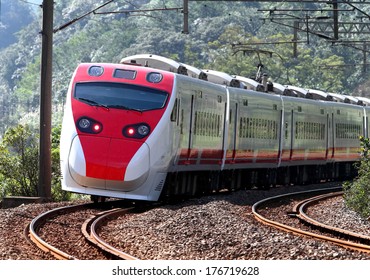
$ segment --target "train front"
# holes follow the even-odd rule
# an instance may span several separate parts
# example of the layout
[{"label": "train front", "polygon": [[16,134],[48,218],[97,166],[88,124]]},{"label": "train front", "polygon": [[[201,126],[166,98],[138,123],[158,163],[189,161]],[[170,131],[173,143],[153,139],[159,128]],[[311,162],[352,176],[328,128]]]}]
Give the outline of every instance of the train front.
[{"label": "train front", "polygon": [[158,200],[164,184],[167,169],[171,156],[167,150],[171,143],[169,119],[171,113],[169,108],[173,105],[172,91],[174,83],[174,74],[138,66],[118,64],[86,64],[79,65],[75,71],[68,91],[62,127],[60,151],[61,155],[62,181],[62,188],[67,191],[91,195],[95,197],[112,197],[154,201]]}]

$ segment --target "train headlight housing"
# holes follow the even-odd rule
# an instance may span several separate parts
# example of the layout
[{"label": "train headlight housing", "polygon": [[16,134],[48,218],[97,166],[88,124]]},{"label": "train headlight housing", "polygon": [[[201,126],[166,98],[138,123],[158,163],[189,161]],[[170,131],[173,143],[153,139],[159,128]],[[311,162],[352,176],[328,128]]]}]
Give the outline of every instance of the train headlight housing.
[{"label": "train headlight housing", "polygon": [[148,74],[146,78],[148,82],[153,83],[157,83],[161,82],[162,78],[163,80],[163,75],[160,73],[154,72],[152,72]]},{"label": "train headlight housing", "polygon": [[123,128],[123,134],[125,137],[132,138],[141,139],[149,135],[150,131],[150,128],[148,124],[144,123],[138,123],[140,124],[135,124],[129,125]]},{"label": "train headlight housing", "polygon": [[140,136],[145,136],[149,134],[149,127],[147,125],[143,124],[139,126],[137,130],[138,134],[142,135]]},{"label": "train headlight housing", "polygon": [[100,123],[99,122],[87,117],[81,117],[77,122],[77,128],[82,132],[88,133],[97,134],[101,132],[103,128],[102,124]]},{"label": "train headlight housing", "polygon": [[91,66],[88,70],[88,74],[91,76],[99,77],[100,76],[104,73],[104,68],[100,66]]}]

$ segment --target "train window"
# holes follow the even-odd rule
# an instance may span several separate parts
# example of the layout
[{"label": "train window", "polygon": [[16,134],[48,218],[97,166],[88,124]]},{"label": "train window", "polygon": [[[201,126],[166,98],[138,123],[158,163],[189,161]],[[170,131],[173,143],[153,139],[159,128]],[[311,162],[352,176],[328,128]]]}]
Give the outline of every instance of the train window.
[{"label": "train window", "polygon": [[242,104],[243,102],[243,106],[248,106],[248,100],[247,99],[243,99]]},{"label": "train window", "polygon": [[273,110],[277,110],[277,104],[273,104]]},{"label": "train window", "polygon": [[83,83],[77,83],[75,86],[74,96],[76,99],[93,106],[102,106],[112,108],[127,110],[137,110],[142,111],[160,109],[164,107],[168,97],[168,93],[156,89],[122,83],[102,82],[87,82]]},{"label": "train window", "polygon": [[206,112],[197,111],[196,113],[195,111],[194,124],[194,135],[213,137],[220,137],[220,133],[221,129],[220,128],[222,120],[222,116],[217,114]]},{"label": "train window", "polygon": [[249,118],[241,117],[239,120],[239,137],[242,138],[268,139],[277,139],[277,129],[278,123],[274,120],[263,119],[257,118]]},{"label": "train window", "polygon": [[[324,134],[325,128],[325,124],[316,123],[312,122],[296,122],[295,139],[319,140],[321,140],[325,139],[325,132]],[[286,138],[287,136],[287,128],[286,130]]]},{"label": "train window", "polygon": [[171,120],[172,122],[176,122],[177,118],[178,106],[178,99],[176,99],[175,102],[173,109],[171,113]]},{"label": "train window", "polygon": [[302,107],[300,106],[298,106],[297,110],[299,111],[297,112],[302,112]]},{"label": "train window", "polygon": [[218,95],[217,99],[218,103],[221,103],[222,101],[222,96],[220,95]]},{"label": "train window", "polygon": [[136,78],[136,74],[137,72],[133,70],[116,69],[114,72],[113,76],[117,78],[121,78],[125,79],[134,80]]},{"label": "train window", "polygon": [[180,130],[180,134],[183,135],[184,133],[183,132],[183,128],[184,114],[184,109],[182,109],[181,112],[181,119]]},{"label": "train window", "polygon": [[341,112],[338,108],[337,113],[339,116]]},{"label": "train window", "polygon": [[320,109],[320,112],[323,116],[324,114],[324,109]]},{"label": "train window", "polygon": [[336,126],[336,136],[337,138],[348,139],[356,139],[361,135],[362,127],[363,126],[355,124],[337,123]]},{"label": "train window", "polygon": [[288,139],[288,126],[289,126],[287,121],[286,123],[285,121],[285,139]]}]

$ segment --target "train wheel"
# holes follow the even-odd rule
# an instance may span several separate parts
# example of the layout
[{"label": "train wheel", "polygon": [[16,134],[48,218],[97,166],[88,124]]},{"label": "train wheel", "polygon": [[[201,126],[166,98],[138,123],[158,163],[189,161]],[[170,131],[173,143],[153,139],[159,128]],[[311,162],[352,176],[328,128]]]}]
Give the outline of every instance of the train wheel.
[{"label": "train wheel", "polygon": [[100,202],[102,203],[106,201],[106,197],[99,196],[93,195],[91,195],[91,201],[92,201],[96,204]]}]

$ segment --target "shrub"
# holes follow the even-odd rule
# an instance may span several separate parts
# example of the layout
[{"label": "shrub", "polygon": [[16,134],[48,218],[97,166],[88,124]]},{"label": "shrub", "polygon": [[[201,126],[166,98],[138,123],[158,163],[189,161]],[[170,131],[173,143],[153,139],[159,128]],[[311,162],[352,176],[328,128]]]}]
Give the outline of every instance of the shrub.
[{"label": "shrub", "polygon": [[[7,196],[38,196],[38,166],[39,158],[38,152],[39,144],[39,135],[31,131],[30,126],[18,125],[15,127],[9,128],[5,133],[0,145],[0,193],[2,197]],[[61,190],[61,178],[59,154],[59,144],[61,127],[57,126],[52,129],[52,142],[51,146],[52,168],[52,184],[51,189],[52,197],[53,201],[70,200],[71,194]]]},{"label": "shrub", "polygon": [[370,218],[370,153],[370,142],[369,138],[360,137],[361,149],[361,159],[356,165],[358,172],[357,177],[351,182],[345,182],[343,186],[344,192],[344,197],[346,205],[350,208],[357,212],[362,216],[366,218]]}]

